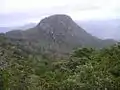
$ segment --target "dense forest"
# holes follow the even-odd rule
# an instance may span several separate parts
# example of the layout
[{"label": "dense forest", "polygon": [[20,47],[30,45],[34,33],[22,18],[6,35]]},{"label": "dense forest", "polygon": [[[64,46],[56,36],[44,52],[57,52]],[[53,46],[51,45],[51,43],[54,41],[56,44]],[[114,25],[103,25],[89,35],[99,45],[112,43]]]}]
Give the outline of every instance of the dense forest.
[{"label": "dense forest", "polygon": [[72,51],[73,52],[68,55],[67,54],[67,58],[53,58],[55,57],[50,58],[46,55],[41,53],[37,54],[32,50],[31,52],[30,49],[25,49],[19,42],[19,41],[8,38],[3,35],[5,34],[1,34],[0,37],[0,90],[120,90],[120,45],[119,43],[112,46],[100,49],[90,48],[84,48],[86,47],[81,48],[77,48]]}]

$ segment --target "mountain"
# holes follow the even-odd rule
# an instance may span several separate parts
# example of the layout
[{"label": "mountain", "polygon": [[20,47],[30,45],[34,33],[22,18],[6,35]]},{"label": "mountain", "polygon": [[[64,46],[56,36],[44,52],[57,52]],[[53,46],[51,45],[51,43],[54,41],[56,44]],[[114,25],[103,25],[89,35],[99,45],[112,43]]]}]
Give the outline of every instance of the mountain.
[{"label": "mountain", "polygon": [[102,39],[111,39],[120,40],[120,35],[119,37],[120,29],[120,19],[114,19],[110,20],[102,20],[96,21],[98,20],[84,21],[76,21],[77,24],[83,28],[88,32],[94,36],[98,37]]},{"label": "mountain", "polygon": [[112,40],[107,40],[105,41],[97,38],[88,33],[74,22],[71,17],[68,17],[70,16],[59,14],[61,15],[53,15],[45,18],[40,21],[35,27],[28,29],[25,31],[18,30],[16,31],[11,31],[6,33],[7,37],[9,37],[17,39],[24,39],[33,43],[34,45],[34,47],[41,47],[45,49],[54,50],[60,52],[68,52],[74,48],[77,47],[86,47],[84,46],[91,47],[102,47],[114,44],[116,42]]},{"label": "mountain", "polygon": [[14,29],[19,29],[24,30],[35,27],[36,25],[36,23],[29,23],[27,24],[26,24],[22,26],[18,26],[13,28]]},{"label": "mountain", "polygon": [[[37,26],[26,31],[16,30],[18,31],[12,31],[5,34],[3,33],[0,34],[0,90],[120,90],[120,84],[119,86],[120,80],[120,45],[119,43],[108,48],[108,47],[103,49],[97,50],[93,48],[89,48],[85,47],[83,48],[79,48],[75,50],[71,54],[66,56],[68,58],[49,58],[48,55],[38,53],[37,54],[35,50],[41,51],[38,47],[36,50],[36,44],[40,43],[41,44],[43,40],[45,46],[51,39],[50,44],[54,43],[53,47],[56,47],[57,43],[56,41],[58,41],[60,36],[60,41],[69,41],[67,42],[63,42],[64,44],[71,43],[75,40],[79,43],[78,44],[82,44],[82,43],[78,41],[83,39],[86,40],[84,36],[79,36],[80,33],[84,34],[89,41],[91,37],[91,42],[85,41],[87,42],[84,44],[92,42],[93,38],[94,38],[95,43],[99,43],[96,41],[100,41],[102,40],[96,38],[92,36],[86,32],[72,21],[70,17],[66,16],[54,16],[53,18],[49,17],[45,19],[42,20]],[[103,40],[101,44],[100,45],[103,43],[109,44],[107,43],[112,41],[110,40]],[[79,30],[77,34],[73,31],[77,31],[78,28]],[[56,54],[56,52],[53,52],[52,55]],[[63,45],[60,49],[60,50],[63,49]],[[76,45],[77,44],[75,41],[74,45]],[[63,34],[61,35],[57,35],[61,33]],[[68,22],[66,24],[66,21],[70,21]],[[60,22],[62,19],[62,23]],[[66,27],[70,27],[69,29]],[[54,35],[57,34],[56,36]],[[5,36],[7,35],[8,37]],[[31,36],[34,35],[36,36]],[[12,38],[7,38],[10,37]],[[72,40],[67,40],[70,39]],[[66,50],[65,48],[64,51]]]},{"label": "mountain", "polygon": [[4,32],[3,33],[7,32],[11,30],[16,30],[21,29],[19,30],[24,30],[35,27],[36,25],[36,23],[28,23],[28,24],[21,26],[9,27],[0,27],[0,32]]},{"label": "mountain", "polygon": [[7,32],[11,29],[8,27],[0,27],[0,32],[4,32],[2,33]]}]

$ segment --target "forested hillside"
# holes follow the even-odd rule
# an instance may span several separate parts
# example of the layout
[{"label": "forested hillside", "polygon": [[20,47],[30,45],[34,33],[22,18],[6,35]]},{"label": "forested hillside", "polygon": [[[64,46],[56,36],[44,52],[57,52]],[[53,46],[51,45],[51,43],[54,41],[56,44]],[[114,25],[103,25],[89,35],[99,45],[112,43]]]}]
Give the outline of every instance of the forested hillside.
[{"label": "forested hillside", "polygon": [[73,51],[68,57],[67,59],[65,58],[57,59],[53,58],[49,58],[45,55],[40,54],[35,54],[34,51],[28,50],[30,49],[25,49],[20,42],[25,42],[26,41],[22,41],[8,38],[3,34],[1,34],[0,37],[0,90],[119,90],[120,88],[120,45],[119,43],[112,46],[97,50],[92,48],[78,48],[74,50]]}]

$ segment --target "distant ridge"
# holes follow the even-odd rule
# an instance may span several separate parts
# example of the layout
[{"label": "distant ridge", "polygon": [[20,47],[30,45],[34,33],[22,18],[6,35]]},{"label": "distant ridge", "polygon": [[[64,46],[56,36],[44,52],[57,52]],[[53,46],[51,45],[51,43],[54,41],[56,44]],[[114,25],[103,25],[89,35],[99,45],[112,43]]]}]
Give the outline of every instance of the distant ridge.
[{"label": "distant ridge", "polygon": [[0,32],[4,33],[12,30],[24,30],[35,27],[36,25],[36,23],[30,23],[26,24],[22,26],[9,27],[0,27]]}]

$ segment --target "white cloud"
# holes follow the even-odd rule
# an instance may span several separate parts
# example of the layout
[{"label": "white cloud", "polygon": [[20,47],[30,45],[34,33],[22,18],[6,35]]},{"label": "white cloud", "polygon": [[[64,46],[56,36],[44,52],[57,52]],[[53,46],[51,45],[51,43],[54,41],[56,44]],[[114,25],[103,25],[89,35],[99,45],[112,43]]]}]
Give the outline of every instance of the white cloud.
[{"label": "white cloud", "polygon": [[[82,10],[87,9],[100,8],[107,9],[111,9],[120,8],[120,1],[118,0],[0,0],[1,4],[0,5],[3,11],[7,13],[8,12],[21,12],[30,10],[41,9],[39,10],[44,9],[42,10],[46,9],[45,10],[50,8],[61,7],[61,8],[66,6],[67,8],[72,9],[84,9]],[[66,9],[65,7],[64,9]]]},{"label": "white cloud", "polygon": [[[72,18],[76,20],[81,19],[85,20],[86,19],[104,19],[115,18],[120,16],[120,11],[119,13],[120,7],[120,0],[0,0],[0,14],[7,15],[9,16],[9,14],[14,13],[23,13],[22,17],[24,17],[24,14],[30,16],[27,18],[23,20],[28,21],[39,21],[36,19],[40,18],[40,19],[45,16],[51,15],[52,14],[61,13],[70,15]],[[27,17],[26,15],[25,17]]]}]

